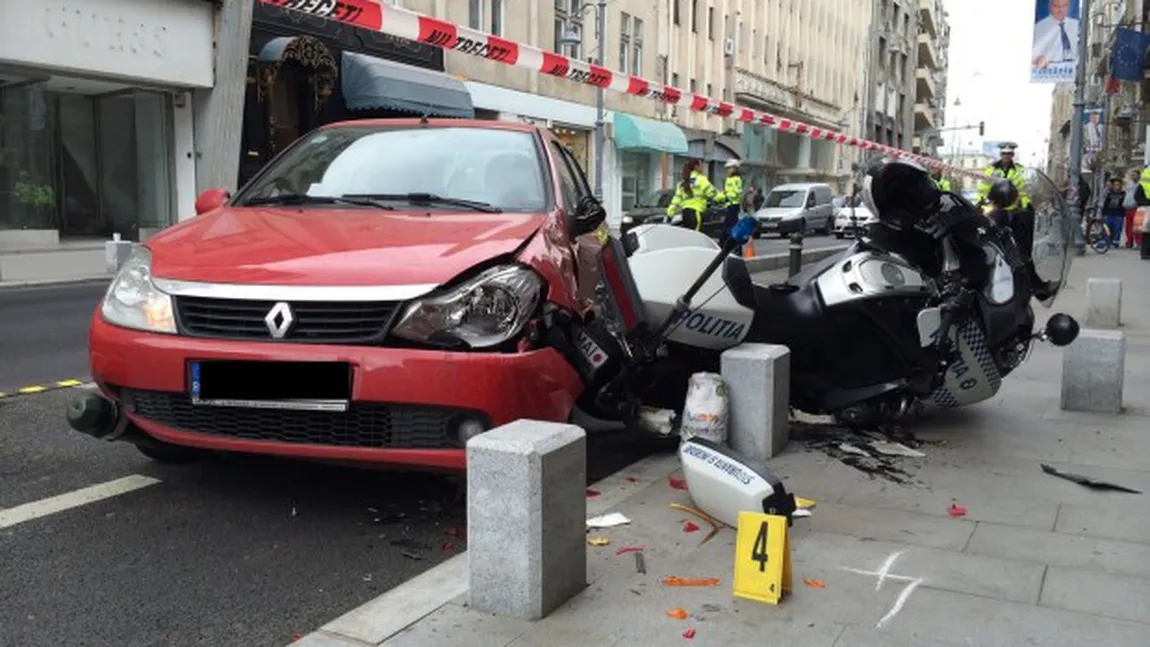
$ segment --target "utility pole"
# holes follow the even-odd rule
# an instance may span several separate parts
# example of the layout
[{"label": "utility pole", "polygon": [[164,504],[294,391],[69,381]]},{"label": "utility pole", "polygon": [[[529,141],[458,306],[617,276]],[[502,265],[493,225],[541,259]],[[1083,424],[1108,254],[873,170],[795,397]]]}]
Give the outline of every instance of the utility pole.
[{"label": "utility pole", "polygon": [[1073,245],[1078,256],[1085,255],[1085,241],[1082,229],[1083,213],[1081,208],[1079,195],[1082,178],[1081,168],[1082,164],[1082,156],[1086,77],[1088,38],[1091,0],[1081,0],[1074,95],[1073,102],[1073,116],[1071,122],[1070,174],[1068,195],[1072,198],[1069,205],[1073,227],[1074,236]]},{"label": "utility pole", "polygon": [[[595,143],[596,151],[595,176],[595,189],[596,197],[602,200],[604,196],[604,175],[603,171],[605,155],[605,90],[602,86],[596,88],[596,106],[597,110],[595,126]],[[604,65],[605,57],[605,24],[606,0],[598,0],[596,21],[597,25],[597,43],[600,65]]]}]

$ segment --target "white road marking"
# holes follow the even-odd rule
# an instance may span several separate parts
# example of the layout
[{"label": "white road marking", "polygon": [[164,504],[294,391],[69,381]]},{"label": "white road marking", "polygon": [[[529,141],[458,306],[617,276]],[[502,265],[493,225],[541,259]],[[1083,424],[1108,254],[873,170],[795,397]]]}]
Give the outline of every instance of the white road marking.
[{"label": "white road marking", "polygon": [[0,510],[0,530],[25,522],[120,495],[160,483],[158,479],[140,475],[132,475],[126,477],[87,487],[44,499],[20,505],[12,508]]},{"label": "white road marking", "polygon": [[878,591],[886,580],[892,580],[906,582],[907,586],[900,592],[890,610],[876,623],[876,629],[882,628],[885,624],[900,612],[916,588],[924,582],[924,578],[892,574],[889,571],[904,551],[896,551],[887,557],[878,571],[867,571],[846,567],[841,567],[845,570],[859,574],[877,577],[875,590]]}]

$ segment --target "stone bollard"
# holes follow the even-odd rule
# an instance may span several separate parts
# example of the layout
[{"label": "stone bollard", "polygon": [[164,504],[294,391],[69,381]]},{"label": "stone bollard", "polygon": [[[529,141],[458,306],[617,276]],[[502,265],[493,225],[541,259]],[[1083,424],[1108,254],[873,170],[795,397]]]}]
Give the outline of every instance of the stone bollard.
[{"label": "stone bollard", "polygon": [[762,344],[743,344],[723,352],[721,359],[721,373],[728,385],[730,394],[729,443],[732,448],[752,458],[765,461],[782,452],[789,441],[789,404],[790,350],[785,346]]},{"label": "stone bollard", "polygon": [[112,274],[116,273],[129,257],[133,249],[133,242],[122,240],[117,237],[116,239],[105,241],[105,259],[107,272]]},{"label": "stone bollard", "polygon": [[1064,349],[1060,405],[1063,410],[1082,412],[1109,413],[1122,413],[1126,343],[1123,331],[1083,329],[1076,340]]},{"label": "stone bollard", "polygon": [[1087,310],[1084,325],[1093,328],[1117,328],[1121,323],[1122,283],[1120,279],[1114,278],[1089,278],[1087,284]]},{"label": "stone bollard", "polygon": [[527,620],[541,619],[587,587],[586,520],[586,432],[577,426],[521,419],[472,438],[467,444],[467,502],[469,605],[478,611]]}]

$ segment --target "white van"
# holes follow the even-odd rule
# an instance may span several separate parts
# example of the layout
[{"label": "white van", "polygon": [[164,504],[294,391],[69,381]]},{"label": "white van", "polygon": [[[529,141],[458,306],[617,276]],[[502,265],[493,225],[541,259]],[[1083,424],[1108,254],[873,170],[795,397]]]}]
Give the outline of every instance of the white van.
[{"label": "white van", "polygon": [[829,234],[834,228],[833,192],[830,186],[824,183],[799,183],[780,185],[770,190],[766,196],[762,207],[755,215],[761,225],[761,235],[776,234],[784,236],[800,231],[806,233],[814,231]]}]

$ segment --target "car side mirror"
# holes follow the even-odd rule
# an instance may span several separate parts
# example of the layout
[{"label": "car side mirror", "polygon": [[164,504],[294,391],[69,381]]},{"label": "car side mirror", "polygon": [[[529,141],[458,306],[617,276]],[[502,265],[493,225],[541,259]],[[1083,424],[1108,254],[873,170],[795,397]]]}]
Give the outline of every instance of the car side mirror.
[{"label": "car side mirror", "polygon": [[574,211],[574,216],[572,226],[572,237],[578,237],[596,230],[606,220],[606,212],[600,201],[593,196],[587,195],[580,200]]},{"label": "car side mirror", "polygon": [[206,190],[199,195],[195,202],[195,210],[197,215],[201,215],[211,211],[224,205],[230,199],[231,195],[227,190],[219,188],[212,188]]}]

